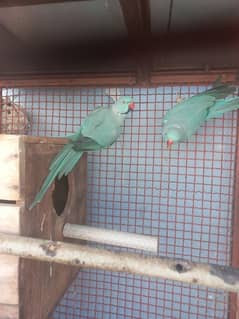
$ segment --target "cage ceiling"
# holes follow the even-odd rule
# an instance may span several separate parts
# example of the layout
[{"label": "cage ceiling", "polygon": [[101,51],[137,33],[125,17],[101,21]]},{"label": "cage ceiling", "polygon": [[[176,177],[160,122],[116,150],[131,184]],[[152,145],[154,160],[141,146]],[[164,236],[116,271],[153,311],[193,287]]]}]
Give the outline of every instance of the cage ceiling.
[{"label": "cage ceiling", "polygon": [[149,82],[154,72],[187,71],[201,71],[219,69],[237,69],[238,63],[239,44],[237,40],[239,11],[239,2],[235,0],[211,0],[191,1],[183,0],[179,1],[167,0],[88,0],[74,1],[40,0],[2,0],[0,4],[0,52],[1,56],[0,65],[0,76],[4,77],[22,74],[67,74],[92,73],[96,74],[121,73],[134,74],[137,84]]}]

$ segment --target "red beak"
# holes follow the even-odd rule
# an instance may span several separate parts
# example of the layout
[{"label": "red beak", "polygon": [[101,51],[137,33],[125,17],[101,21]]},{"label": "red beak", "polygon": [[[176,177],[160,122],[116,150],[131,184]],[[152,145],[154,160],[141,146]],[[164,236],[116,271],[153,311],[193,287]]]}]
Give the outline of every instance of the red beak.
[{"label": "red beak", "polygon": [[173,144],[173,140],[169,139],[167,142],[167,148],[170,150]]},{"label": "red beak", "polygon": [[132,101],[128,106],[128,109],[132,111],[135,109],[135,105]]}]

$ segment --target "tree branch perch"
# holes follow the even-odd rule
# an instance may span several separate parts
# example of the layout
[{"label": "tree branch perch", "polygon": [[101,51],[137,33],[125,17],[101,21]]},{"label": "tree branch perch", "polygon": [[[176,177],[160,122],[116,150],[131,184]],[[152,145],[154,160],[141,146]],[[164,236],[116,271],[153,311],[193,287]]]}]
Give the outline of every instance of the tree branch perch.
[{"label": "tree branch perch", "polygon": [[123,272],[157,278],[162,278],[200,285],[232,292],[239,292],[239,269],[234,268],[227,266],[222,266],[209,264],[195,263],[182,260],[144,256],[138,254],[120,253],[112,252],[107,250],[94,248],[85,245],[79,245],[25,237],[14,235],[0,233],[0,253],[15,255],[25,258],[34,259],[50,262],[55,262],[85,268],[93,268],[118,272]]}]

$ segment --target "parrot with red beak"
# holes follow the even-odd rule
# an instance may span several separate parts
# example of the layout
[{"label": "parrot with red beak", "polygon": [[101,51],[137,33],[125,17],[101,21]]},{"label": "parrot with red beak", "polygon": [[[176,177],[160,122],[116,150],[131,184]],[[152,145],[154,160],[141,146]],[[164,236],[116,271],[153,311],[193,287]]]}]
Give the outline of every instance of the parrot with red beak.
[{"label": "parrot with red beak", "polygon": [[68,175],[76,165],[82,156],[84,152],[93,151],[97,151],[110,146],[117,140],[121,133],[125,118],[128,113],[134,109],[135,105],[131,97],[127,97],[121,96],[114,104],[109,107],[105,106],[97,108],[86,117],[79,129],[75,134],[68,137],[69,141],[53,160],[49,168],[49,173],[42,185],[40,191],[39,191],[29,209],[31,209],[42,200],[48,189],[57,176],[58,179]]},{"label": "parrot with red beak", "polygon": [[204,122],[210,119],[219,117],[226,112],[235,110],[239,108],[239,97],[228,97],[236,92],[236,88],[227,84],[222,84],[217,82],[212,88],[179,102],[176,106],[167,112],[163,120],[163,140],[167,142],[167,146],[170,150],[173,145],[188,140]]}]

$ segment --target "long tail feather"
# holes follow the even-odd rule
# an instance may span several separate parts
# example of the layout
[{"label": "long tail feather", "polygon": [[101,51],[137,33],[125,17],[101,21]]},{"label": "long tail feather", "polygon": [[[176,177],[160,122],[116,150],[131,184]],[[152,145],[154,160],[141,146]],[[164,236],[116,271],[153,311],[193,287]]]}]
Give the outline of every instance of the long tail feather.
[{"label": "long tail feather", "polygon": [[61,179],[64,175],[67,176],[71,171],[74,167],[81,157],[83,153],[84,152],[76,152],[73,150],[71,150],[70,153],[70,155],[67,161],[65,161],[65,163],[64,167],[63,167],[58,175],[58,179]]},{"label": "long tail feather", "polygon": [[53,168],[56,167],[62,162],[62,158],[68,154],[68,153],[72,148],[72,144],[70,143],[68,144],[66,144],[62,150],[62,151],[59,152],[53,160],[50,165],[49,170],[55,169]]},{"label": "long tail feather", "polygon": [[81,157],[83,153],[84,152],[78,152],[73,149],[73,145],[74,144],[70,143],[66,145],[65,146],[62,150],[53,160],[53,161],[50,166],[48,175],[44,181],[39,192],[37,194],[34,200],[30,206],[29,208],[30,210],[37,204],[41,201],[49,188],[57,176],[58,176],[59,180],[63,175],[67,175],[74,167]]},{"label": "long tail feather", "polygon": [[[236,87],[234,87],[228,84],[223,84],[216,86],[210,89],[206,92],[207,94],[213,96],[218,99],[223,99],[230,95],[234,93],[236,89]],[[205,94],[205,92],[201,93],[204,94]]]},{"label": "long tail feather", "polygon": [[64,175],[66,176],[70,173],[77,163],[81,157],[83,153],[83,152],[81,153],[77,153],[77,154],[74,159],[73,158],[65,168],[64,171],[65,169]]},{"label": "long tail feather", "polygon": [[224,100],[219,100],[215,103],[213,107],[211,107],[208,114],[207,119],[218,117],[227,112],[234,111],[232,110],[237,110],[239,107],[239,98],[237,97],[233,98]]}]

